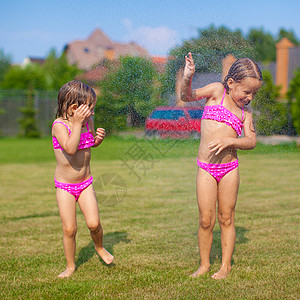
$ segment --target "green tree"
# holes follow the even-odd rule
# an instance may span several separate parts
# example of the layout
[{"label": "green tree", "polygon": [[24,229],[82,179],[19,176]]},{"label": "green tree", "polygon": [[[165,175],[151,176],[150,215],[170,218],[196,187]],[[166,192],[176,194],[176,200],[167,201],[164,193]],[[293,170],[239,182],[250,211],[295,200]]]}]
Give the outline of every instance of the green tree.
[{"label": "green tree", "polygon": [[159,82],[157,72],[151,60],[140,57],[133,57],[128,56],[120,58],[120,64],[118,68],[107,75],[105,79],[99,83],[101,94],[98,98],[96,109],[95,123],[106,128],[109,131],[125,128],[127,123],[128,126],[139,126],[143,124],[146,118],[155,107],[164,104],[160,97],[161,89],[161,85]]},{"label": "green tree", "polygon": [[222,69],[222,60],[229,54],[231,54],[238,58],[245,57],[256,58],[256,52],[247,40],[243,36],[240,30],[232,31],[223,26],[217,28],[212,25],[205,29],[200,29],[198,38],[186,41],[181,45],[171,50],[170,54],[172,58],[167,64],[165,81],[164,86],[164,92],[174,91],[177,71],[184,66],[185,61],[184,57],[189,51],[193,53],[193,57],[195,62],[196,72],[215,72],[220,73]]},{"label": "green tree", "polygon": [[35,63],[30,63],[24,67],[18,66],[13,66],[6,72],[2,81],[1,86],[4,89],[33,90],[59,90],[61,86],[67,82],[75,79],[82,71],[78,69],[75,65],[69,65],[65,54],[63,53],[59,58],[54,49],[50,51],[50,52],[43,66]]},{"label": "green tree", "polygon": [[263,31],[265,30],[262,29],[251,29],[248,34],[247,38],[250,43],[254,48],[257,53],[257,60],[259,61],[268,63],[269,62],[274,62],[276,59],[276,50],[275,41],[274,37],[270,34]]},{"label": "green tree", "polygon": [[289,30],[289,31],[282,28],[281,28],[278,35],[278,41],[279,41],[283,38],[285,37],[289,39],[289,41],[295,44],[296,46],[300,44],[300,43],[295,34],[293,30]]},{"label": "green tree", "polygon": [[263,75],[263,84],[253,101],[251,102],[254,112],[254,123],[256,127],[258,135],[266,135],[279,134],[286,133],[287,129],[288,120],[287,113],[287,108],[285,104],[278,102],[279,96],[280,95],[279,91],[280,87],[276,86],[273,82],[271,73],[268,71],[262,71]]},{"label": "green tree", "polygon": [[47,90],[48,87],[47,82],[46,75],[42,67],[36,64],[29,64],[25,67],[17,66],[13,66],[8,70],[4,76],[1,86],[4,89],[31,90]]},{"label": "green tree", "polygon": [[37,111],[34,107],[34,103],[35,91],[31,90],[27,90],[25,94],[26,94],[26,106],[20,108],[20,110],[22,114],[22,116],[18,121],[20,125],[20,131],[19,135],[23,137],[30,138],[39,138],[41,134],[38,128],[36,120],[36,115]]},{"label": "green tree", "polygon": [[5,54],[3,49],[0,49],[0,85],[1,87],[1,83],[6,73],[9,69],[11,66],[11,56]]},{"label": "green tree", "polygon": [[26,105],[20,108],[21,114],[22,112],[22,117],[18,120],[20,125],[20,136],[27,137],[40,137],[40,133],[36,121],[36,115],[37,111],[34,107],[34,96],[36,90],[47,90],[48,86],[47,85],[46,75],[43,69],[40,65],[36,64],[28,64],[26,67],[16,66],[11,67],[4,77],[2,84],[2,89],[9,89],[24,90],[26,97]]},{"label": "green tree", "polygon": [[300,134],[300,67],[295,73],[295,74],[292,80],[291,80],[287,94],[289,102],[289,106],[291,111],[292,123],[296,130],[297,134]]},{"label": "green tree", "polygon": [[65,53],[64,53],[59,57],[54,49],[52,49],[47,57],[43,66],[46,75],[48,88],[52,90],[59,90],[65,83],[75,79],[77,75],[81,74],[83,72],[75,65],[69,65]]}]

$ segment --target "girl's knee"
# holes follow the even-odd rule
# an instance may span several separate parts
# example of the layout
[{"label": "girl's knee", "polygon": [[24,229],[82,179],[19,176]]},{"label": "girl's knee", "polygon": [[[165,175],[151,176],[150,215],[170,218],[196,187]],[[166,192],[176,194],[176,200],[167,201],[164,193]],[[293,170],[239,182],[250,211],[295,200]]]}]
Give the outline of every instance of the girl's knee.
[{"label": "girl's knee", "polygon": [[63,232],[64,236],[71,238],[75,237],[77,232],[77,226],[64,226],[63,228]]},{"label": "girl's knee", "polygon": [[199,227],[203,229],[210,229],[212,230],[215,224],[215,218],[214,218],[211,216],[203,216],[201,217],[200,218],[199,223]]},{"label": "girl's knee", "polygon": [[218,220],[220,225],[223,226],[229,226],[233,224],[233,213],[219,213],[218,216]]},{"label": "girl's knee", "polygon": [[87,225],[91,233],[96,234],[94,233],[102,232],[103,230],[101,225],[100,222],[91,222],[88,224]]}]

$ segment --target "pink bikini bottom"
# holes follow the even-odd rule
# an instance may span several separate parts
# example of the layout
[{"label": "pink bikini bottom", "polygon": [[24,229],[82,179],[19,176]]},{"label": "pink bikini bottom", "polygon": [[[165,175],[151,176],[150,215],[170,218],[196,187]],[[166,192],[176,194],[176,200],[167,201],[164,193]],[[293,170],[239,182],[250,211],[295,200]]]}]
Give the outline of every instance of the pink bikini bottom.
[{"label": "pink bikini bottom", "polygon": [[227,163],[223,164],[212,164],[201,162],[200,162],[197,157],[197,163],[199,167],[206,171],[218,181],[216,182],[220,182],[220,181],[225,175],[238,167],[239,163],[238,164],[238,159],[232,162]]},{"label": "pink bikini bottom", "polygon": [[80,183],[70,184],[68,183],[64,183],[58,182],[54,177],[55,187],[66,191],[75,197],[75,200],[78,201],[78,199],[84,189],[85,189],[93,182],[93,178],[92,175],[89,179]]}]

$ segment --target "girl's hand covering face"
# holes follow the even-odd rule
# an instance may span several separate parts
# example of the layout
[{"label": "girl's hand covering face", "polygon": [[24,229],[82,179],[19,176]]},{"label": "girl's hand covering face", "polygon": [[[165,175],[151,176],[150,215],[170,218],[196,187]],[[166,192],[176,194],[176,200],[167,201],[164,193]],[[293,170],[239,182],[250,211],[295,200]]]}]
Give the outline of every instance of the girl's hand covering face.
[{"label": "girl's hand covering face", "polygon": [[82,104],[75,110],[73,119],[76,120],[83,122],[87,120],[92,114],[90,109],[88,105]]}]

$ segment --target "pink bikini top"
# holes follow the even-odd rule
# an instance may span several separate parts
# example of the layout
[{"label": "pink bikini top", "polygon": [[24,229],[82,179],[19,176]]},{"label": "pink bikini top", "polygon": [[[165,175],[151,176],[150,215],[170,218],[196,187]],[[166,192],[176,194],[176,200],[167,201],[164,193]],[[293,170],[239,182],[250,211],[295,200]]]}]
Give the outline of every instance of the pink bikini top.
[{"label": "pink bikini top", "polygon": [[[89,130],[88,123],[86,123],[87,129],[88,131],[84,133],[81,133],[80,140],[78,148],[80,151],[80,149],[84,149],[92,147],[95,143],[94,142],[94,137],[90,131]],[[63,150],[63,149],[56,138],[56,137],[53,136],[52,139],[54,149],[59,149]],[[69,133],[70,136],[71,132],[71,131],[67,124],[64,123],[60,121],[55,121],[52,125],[52,126],[57,123],[61,123],[62,124],[68,129]]]},{"label": "pink bikini top", "polygon": [[[236,132],[239,136],[240,136],[242,132],[243,124],[241,120],[234,114],[227,109],[222,105],[225,97],[226,92],[225,88],[222,100],[220,105],[205,106],[202,117],[202,119],[206,119],[213,120],[224,123],[232,127]],[[244,117],[244,108],[242,108],[242,121]]]}]

